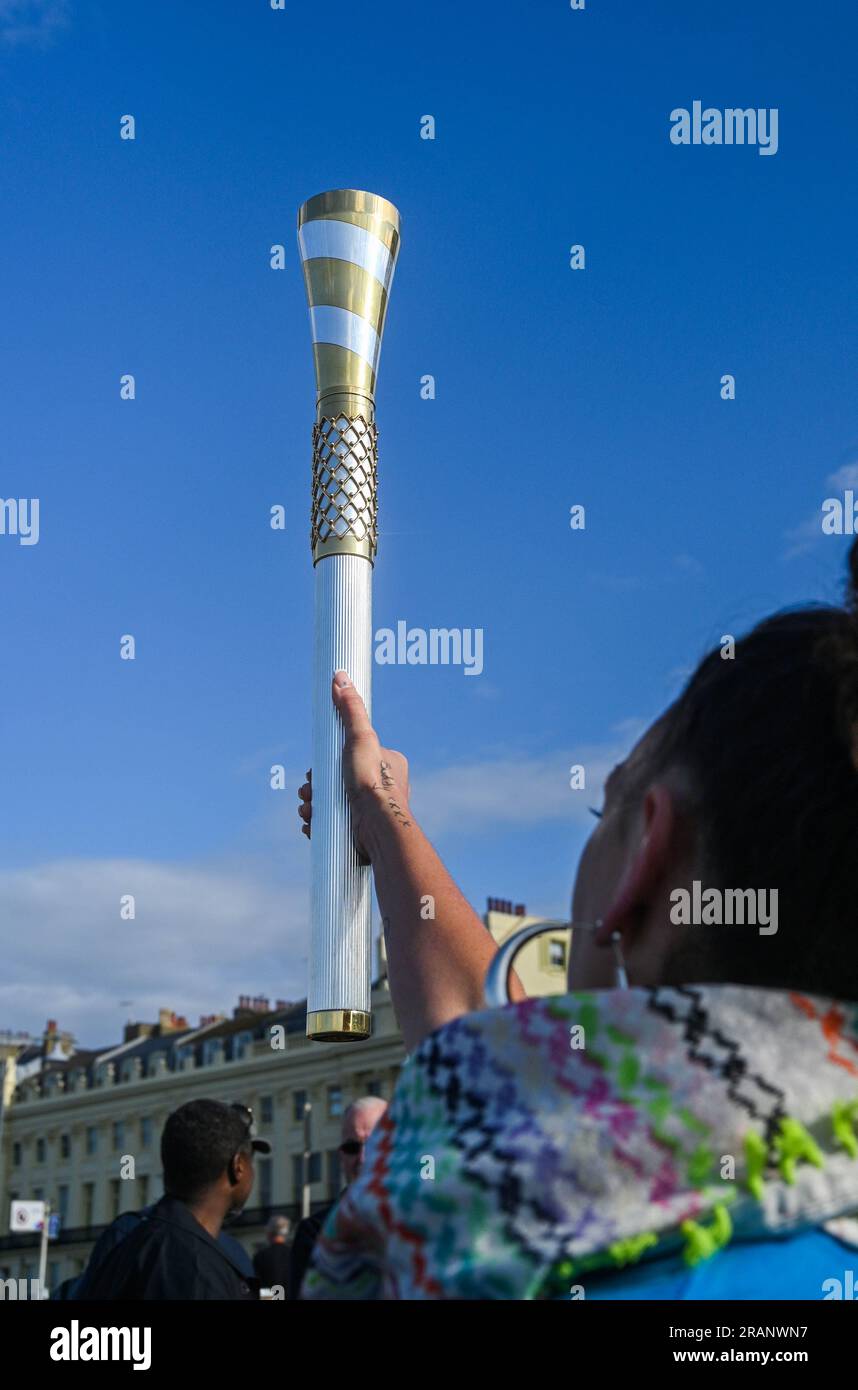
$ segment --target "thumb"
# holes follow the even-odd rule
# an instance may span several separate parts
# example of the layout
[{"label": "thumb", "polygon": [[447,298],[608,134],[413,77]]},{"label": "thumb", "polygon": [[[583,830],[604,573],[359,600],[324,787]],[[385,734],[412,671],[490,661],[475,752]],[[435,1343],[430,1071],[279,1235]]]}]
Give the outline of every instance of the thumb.
[{"label": "thumb", "polygon": [[345,671],[337,671],[333,677],[332,694],[334,703],[341,716],[346,735],[354,736],[374,732],[363,701],[356,688]]}]

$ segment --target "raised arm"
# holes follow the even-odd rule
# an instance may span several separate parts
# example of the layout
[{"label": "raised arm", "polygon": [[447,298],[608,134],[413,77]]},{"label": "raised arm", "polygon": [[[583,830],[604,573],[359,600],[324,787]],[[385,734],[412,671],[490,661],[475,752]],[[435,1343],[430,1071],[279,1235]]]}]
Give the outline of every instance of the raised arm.
[{"label": "raised arm", "polygon": [[[381,746],[359,694],[344,672],[336,673],[331,691],[345,729],[343,765],[355,841],[360,853],[371,863],[384,927],[391,997],[407,1050],[411,1052],[429,1032],[456,1017],[483,1007],[483,984],[489,963],[498,949],[484,925],[459,890],[410,810],[407,760],[399,753]],[[311,833],[311,785],[308,781],[299,791],[304,833]],[[512,977],[513,998],[526,997],[518,980]]]}]

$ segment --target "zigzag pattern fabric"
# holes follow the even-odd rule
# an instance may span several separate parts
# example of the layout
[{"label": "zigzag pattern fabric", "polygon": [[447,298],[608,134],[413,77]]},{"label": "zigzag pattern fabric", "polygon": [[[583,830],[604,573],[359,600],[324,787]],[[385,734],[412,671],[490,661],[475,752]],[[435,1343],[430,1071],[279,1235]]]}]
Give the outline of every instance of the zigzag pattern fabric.
[{"label": "zigzag pattern fabric", "polygon": [[365,1168],[327,1220],[302,1292],[307,1298],[524,1299],[553,1296],[587,1273],[674,1251],[692,1262],[714,1256],[732,1235],[764,1237],[814,1226],[858,1207],[858,1006],[777,991],[715,985],[701,988],[616,991],[539,999],[464,1017],[433,1033],[405,1064],[391,1106],[368,1145]]}]

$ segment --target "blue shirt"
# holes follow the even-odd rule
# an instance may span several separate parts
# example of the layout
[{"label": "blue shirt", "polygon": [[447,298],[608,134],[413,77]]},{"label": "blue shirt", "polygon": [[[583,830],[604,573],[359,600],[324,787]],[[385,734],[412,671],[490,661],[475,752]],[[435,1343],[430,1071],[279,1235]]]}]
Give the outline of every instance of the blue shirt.
[{"label": "blue shirt", "polygon": [[582,1285],[586,1300],[820,1300],[833,1297],[831,1281],[838,1279],[846,1297],[858,1296],[858,1249],[846,1245],[819,1228],[786,1237],[731,1243],[711,1258],[689,1269],[678,1256],[654,1260],[607,1274],[583,1275],[576,1281]]}]

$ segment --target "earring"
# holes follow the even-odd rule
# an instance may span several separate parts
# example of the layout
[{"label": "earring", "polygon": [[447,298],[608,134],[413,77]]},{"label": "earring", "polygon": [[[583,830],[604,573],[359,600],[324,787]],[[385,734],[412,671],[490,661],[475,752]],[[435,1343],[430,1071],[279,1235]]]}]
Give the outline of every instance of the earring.
[{"label": "earring", "polygon": [[622,941],[620,931],[614,930],[611,938],[614,956],[615,968],[615,984],[617,988],[625,990],[629,988],[628,979],[622,949]]},{"label": "earring", "polygon": [[[614,988],[627,990],[629,987],[626,967],[622,950],[622,940],[621,933],[617,930],[613,930],[610,940],[614,961]],[[597,935],[603,924],[599,918],[590,926],[586,924],[580,924]]]}]

